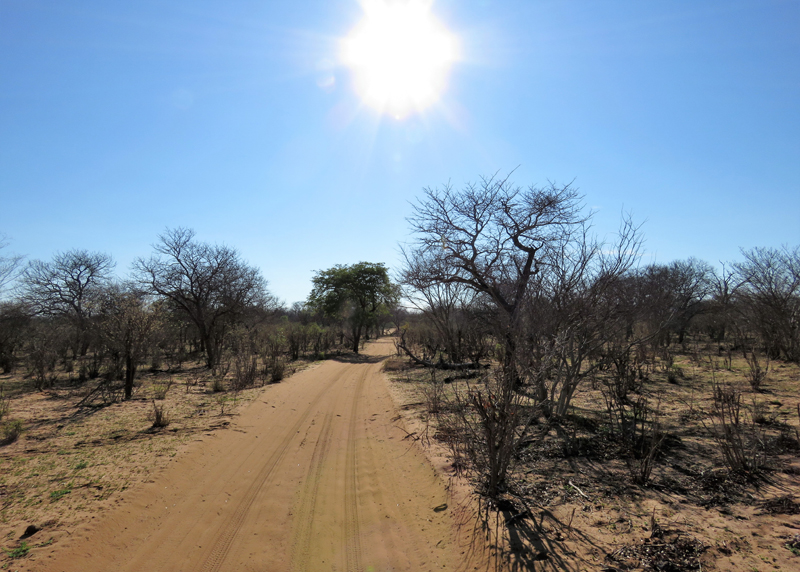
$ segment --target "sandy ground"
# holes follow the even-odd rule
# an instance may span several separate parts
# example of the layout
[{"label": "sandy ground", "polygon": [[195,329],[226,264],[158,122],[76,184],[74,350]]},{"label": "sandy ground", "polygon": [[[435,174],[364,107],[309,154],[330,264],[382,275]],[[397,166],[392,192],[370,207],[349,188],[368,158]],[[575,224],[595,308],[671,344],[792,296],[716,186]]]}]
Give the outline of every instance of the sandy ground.
[{"label": "sandy ground", "polygon": [[288,571],[474,570],[486,567],[474,545],[466,504],[453,499],[447,481],[432,466],[414,439],[410,440],[391,398],[380,362],[395,350],[391,340],[370,343],[361,359],[331,360],[268,389],[233,422],[230,429],[206,436],[145,484],[122,495],[118,505],[86,523],[44,553],[20,563],[19,569],[42,571]]},{"label": "sandy ground", "polygon": [[[792,439],[798,427],[798,372],[796,365],[783,364],[773,367],[761,393],[749,393],[740,361],[731,371],[715,369],[716,379],[739,387],[748,412],[757,401],[774,421],[758,427],[771,451],[767,468],[753,481],[726,474],[716,445],[704,427],[713,408],[711,389],[713,376],[681,355],[676,361],[687,373],[674,385],[659,373],[648,382],[648,390],[662,396],[665,425],[675,441],[657,462],[649,486],[642,487],[632,484],[624,462],[601,431],[576,434],[592,443],[579,454],[565,454],[563,448],[572,425],[554,426],[520,455],[511,477],[514,494],[503,497],[514,505],[486,513],[486,527],[476,527],[472,536],[488,547],[490,569],[517,572],[618,572],[638,570],[670,572],[795,572],[800,570],[800,450]],[[453,474],[452,462],[443,440],[437,438],[437,420],[427,412],[425,390],[430,388],[430,371],[416,368],[400,357],[386,361],[385,369],[397,380],[389,386],[403,415],[406,429],[415,433],[442,474]],[[601,392],[587,383],[574,401],[581,419],[602,419],[604,406]],[[466,486],[463,479],[451,479],[450,495]],[[789,437],[779,453],[775,451],[775,438],[783,433]],[[446,384],[448,391],[465,390],[464,380]]]}]

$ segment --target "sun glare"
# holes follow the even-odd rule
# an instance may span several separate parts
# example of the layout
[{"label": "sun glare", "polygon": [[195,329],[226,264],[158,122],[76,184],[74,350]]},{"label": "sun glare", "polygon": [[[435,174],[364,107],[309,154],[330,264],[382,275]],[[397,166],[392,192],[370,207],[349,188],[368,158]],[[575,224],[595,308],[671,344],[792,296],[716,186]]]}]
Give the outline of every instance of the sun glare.
[{"label": "sun glare", "polygon": [[449,68],[458,55],[455,38],[430,12],[431,2],[422,0],[391,1],[383,0],[363,0],[364,17],[343,42],[342,55],[344,62],[354,73],[355,89],[364,102],[380,111],[401,118],[427,107],[437,100],[445,87]]}]

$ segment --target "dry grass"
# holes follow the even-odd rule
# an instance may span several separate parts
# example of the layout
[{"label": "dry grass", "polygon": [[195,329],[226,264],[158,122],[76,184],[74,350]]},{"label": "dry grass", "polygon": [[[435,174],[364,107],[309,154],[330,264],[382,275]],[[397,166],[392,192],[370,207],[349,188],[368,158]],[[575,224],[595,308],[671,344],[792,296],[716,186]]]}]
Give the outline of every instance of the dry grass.
[{"label": "dry grass", "polygon": [[[589,380],[579,389],[567,418],[554,425],[540,420],[531,437],[518,452],[507,496],[495,504],[497,558],[514,569],[574,570],[591,569],[624,570],[657,570],[665,562],[675,562],[669,570],[734,570],[738,571],[795,570],[800,566],[800,550],[791,550],[793,539],[800,531],[800,522],[791,510],[770,510],[773,505],[792,506],[800,486],[800,418],[800,368],[794,364],[772,362],[768,375],[754,392],[749,381],[750,367],[742,355],[734,356],[729,370],[710,347],[691,347],[675,356],[671,367],[657,367],[643,385],[643,394],[660,403],[661,423],[666,437],[661,451],[654,459],[651,476],[646,487],[633,483],[620,442],[612,437],[602,392],[602,374],[594,385]],[[710,431],[715,385],[731,386],[742,393],[742,406],[763,444],[766,465],[758,474],[734,474],[726,469],[722,451]],[[452,438],[425,408],[431,377],[424,369],[397,365],[387,368],[396,382],[392,387],[401,397],[404,413],[417,419],[430,447],[440,453],[452,448]],[[462,390],[467,382],[455,381],[443,386],[445,404],[454,391]],[[458,473],[462,459],[449,469]],[[448,415],[444,404],[438,415]]]},{"label": "dry grass", "polygon": [[[179,373],[141,373],[133,400],[81,407],[75,405],[97,384],[94,380],[79,384],[62,373],[53,388],[42,392],[31,391],[30,382],[19,375],[0,375],[9,397],[7,419],[21,420],[22,432],[16,441],[0,446],[0,547],[10,550],[20,547],[20,537],[30,524],[43,528],[33,539],[40,543],[61,531],[72,529],[89,515],[103,509],[118,493],[147,480],[192,442],[229,425],[231,416],[265,390],[261,387],[215,394],[212,389],[213,377],[197,363]],[[0,552],[0,564],[10,558],[7,552]],[[218,403],[218,397],[226,399],[223,410]]]}]

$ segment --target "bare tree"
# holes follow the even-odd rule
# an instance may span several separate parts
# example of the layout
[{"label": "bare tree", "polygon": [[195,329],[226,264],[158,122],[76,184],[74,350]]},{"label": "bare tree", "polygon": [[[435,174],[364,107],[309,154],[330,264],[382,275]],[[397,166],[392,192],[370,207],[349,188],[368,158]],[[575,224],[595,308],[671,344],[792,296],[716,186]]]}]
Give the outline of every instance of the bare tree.
[{"label": "bare tree", "polygon": [[17,350],[23,346],[31,320],[30,314],[24,305],[17,302],[0,302],[0,371],[7,373],[13,371],[17,361]]},{"label": "bare tree", "polygon": [[114,284],[104,290],[100,304],[100,319],[99,328],[105,344],[122,358],[125,369],[124,399],[131,399],[137,369],[147,350],[155,344],[155,334],[163,320],[163,312],[159,311],[159,307],[148,304],[141,294],[128,287]]},{"label": "bare tree", "polygon": [[20,298],[38,315],[67,318],[75,327],[74,352],[85,355],[89,345],[89,319],[93,311],[92,300],[109,281],[115,265],[110,255],[84,250],[71,250],[63,253],[57,253],[50,262],[32,260],[22,272],[20,282]]},{"label": "bare tree", "polygon": [[[523,309],[529,301],[529,285],[535,280],[550,281],[560,273],[563,279],[577,283],[587,280],[589,269],[602,275],[620,275],[630,267],[638,255],[639,239],[635,228],[629,220],[624,220],[617,244],[607,246],[593,240],[589,244],[588,225],[589,215],[582,214],[581,198],[571,185],[521,189],[504,179],[488,177],[459,191],[448,185],[441,189],[425,189],[425,196],[415,207],[409,221],[417,239],[405,252],[407,261],[413,261],[413,270],[417,284],[461,284],[487,297],[498,311],[498,336],[503,345],[503,372],[509,382],[516,386],[520,379],[517,364],[517,349],[523,329],[521,323]],[[599,256],[606,251],[612,252],[613,256]]]},{"label": "bare tree", "polygon": [[686,260],[674,261],[667,265],[651,265],[645,269],[645,273],[652,283],[654,290],[661,290],[665,313],[664,324],[669,326],[668,336],[670,331],[677,333],[678,343],[682,344],[686,333],[692,320],[707,308],[706,304],[713,291],[713,270],[709,264],[701,260],[692,257]]},{"label": "bare tree", "polygon": [[644,339],[630,330],[632,315],[631,301],[621,295],[620,284],[638,258],[639,244],[636,229],[628,219],[623,219],[616,244],[608,245],[591,236],[586,225],[581,223],[580,232],[574,232],[550,248],[542,271],[530,282],[520,324],[521,350],[519,360],[534,388],[534,396],[546,416],[564,417],[579,385],[602,366],[610,345],[621,339],[626,352]]},{"label": "bare tree", "polygon": [[746,260],[734,265],[741,286],[738,291],[738,297],[744,307],[745,317],[755,331],[760,335],[770,357],[777,358],[782,356],[791,361],[800,362],[800,247],[790,248],[785,246],[780,249],[772,248],[757,248],[741,251]]},{"label": "bare tree", "polygon": [[520,189],[505,179],[486,177],[477,184],[469,184],[459,192],[449,184],[440,189],[425,188],[425,197],[416,205],[409,221],[416,236],[413,257],[418,263],[419,283],[460,283],[488,296],[503,316],[501,337],[504,345],[503,372],[514,386],[518,379],[515,361],[519,315],[530,279],[540,271],[549,247],[571,234],[584,217],[580,214],[579,195],[570,186]]},{"label": "bare tree", "polygon": [[[479,321],[475,312],[480,294],[463,283],[451,282],[429,282],[425,266],[427,261],[417,252],[405,251],[406,258],[404,267],[400,273],[400,281],[404,288],[404,296],[432,327],[435,340],[428,344],[427,353],[433,357],[440,350],[447,355],[448,363],[440,359],[438,366],[447,368],[466,364],[468,359],[476,367],[481,358],[486,357],[485,344],[480,343],[482,337],[478,331],[485,328],[475,327]],[[406,337],[402,336],[399,346],[420,363],[425,361],[414,356],[411,349],[405,345]]]},{"label": "bare tree", "polygon": [[[0,255],[0,295],[6,287],[16,276],[23,257],[19,255]],[[0,233],[0,252],[9,245],[6,235]]]},{"label": "bare tree", "polygon": [[[504,486],[513,453],[533,416],[541,412],[548,416],[563,416],[579,384],[598,364],[603,347],[629,325],[627,302],[617,295],[619,284],[638,259],[641,238],[629,217],[623,217],[617,238],[609,245],[591,235],[590,216],[582,213],[581,198],[571,186],[521,189],[500,178],[489,177],[458,191],[448,185],[441,189],[428,189],[409,220],[417,238],[404,252],[406,263],[402,281],[428,304],[435,306],[458,285],[494,311],[486,313],[501,349],[499,371],[480,379],[485,388],[473,391],[460,402],[463,424],[461,431],[473,435],[473,462],[485,467],[484,482],[486,493],[494,497]],[[533,395],[524,395],[525,381],[533,382]]]},{"label": "bare tree", "polygon": [[712,332],[712,337],[719,342],[724,342],[728,331],[733,320],[733,307],[739,286],[735,271],[721,262],[722,269],[718,272],[714,271],[711,276],[711,302],[710,307]]},{"label": "bare tree", "polygon": [[259,270],[246,264],[234,248],[197,242],[193,230],[178,228],[168,230],[159,237],[160,241],[154,246],[155,254],[148,259],[138,258],[133,265],[139,287],[151,294],[165,298],[178,310],[186,314],[198,329],[202,349],[205,353],[207,366],[212,369],[217,365],[225,334],[229,326],[243,316],[247,309],[256,306],[277,305],[276,300],[267,292],[266,283]]}]

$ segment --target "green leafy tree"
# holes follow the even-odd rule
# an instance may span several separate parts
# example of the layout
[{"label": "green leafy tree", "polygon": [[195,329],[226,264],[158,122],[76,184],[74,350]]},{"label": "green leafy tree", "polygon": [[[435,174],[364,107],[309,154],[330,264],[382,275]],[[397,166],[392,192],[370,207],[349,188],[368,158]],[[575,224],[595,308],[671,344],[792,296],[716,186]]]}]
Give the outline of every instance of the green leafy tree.
[{"label": "green leafy tree", "polygon": [[392,283],[389,277],[387,268],[381,263],[360,262],[349,266],[337,265],[327,270],[319,271],[313,279],[313,288],[308,300],[308,305],[330,317],[346,321],[349,325],[352,336],[353,352],[358,353],[361,338],[366,329],[377,324],[381,318],[386,316],[399,297],[397,286]]}]

